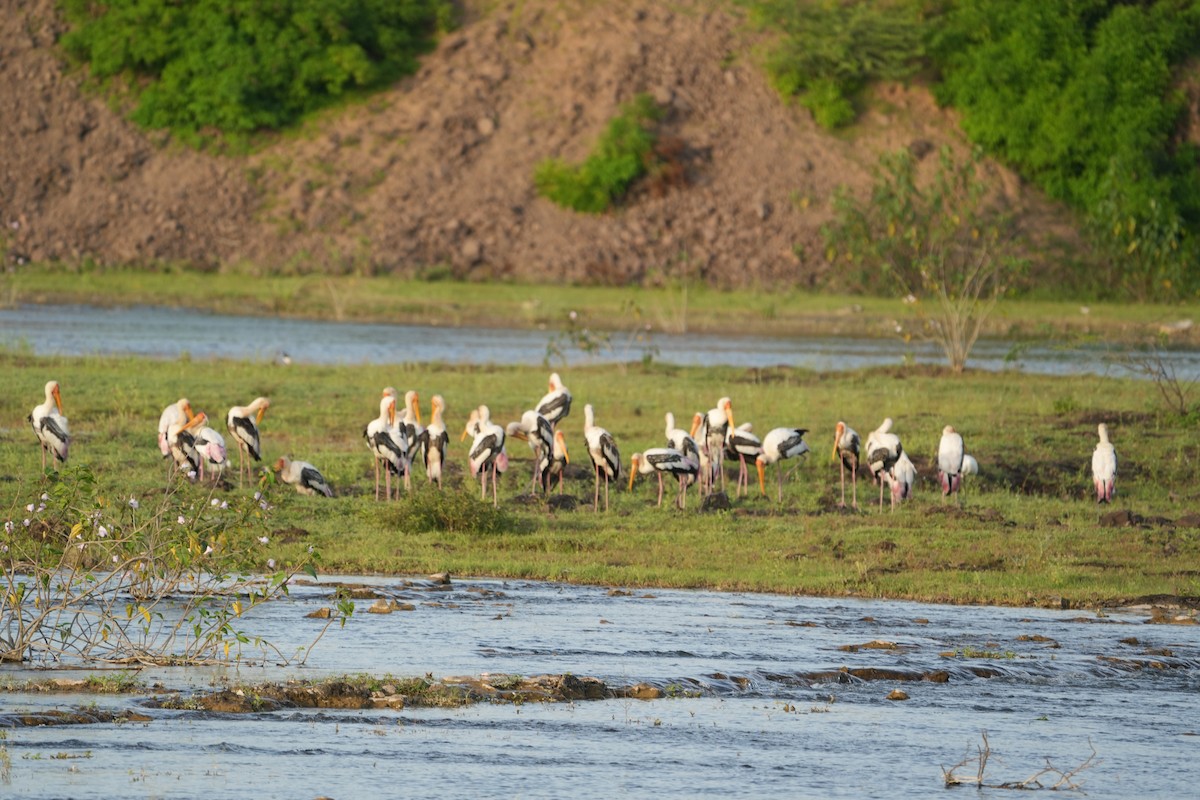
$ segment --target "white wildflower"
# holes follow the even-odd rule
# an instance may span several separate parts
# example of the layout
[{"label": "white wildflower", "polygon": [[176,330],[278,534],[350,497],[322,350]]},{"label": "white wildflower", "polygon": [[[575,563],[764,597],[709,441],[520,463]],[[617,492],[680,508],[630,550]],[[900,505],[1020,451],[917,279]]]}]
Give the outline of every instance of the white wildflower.
[{"label": "white wildflower", "polygon": [[262,496],[261,492],[256,491],[254,494],[253,498],[256,502],[257,501],[261,500]]},{"label": "white wildflower", "polygon": [[220,502],[218,498],[212,498],[210,502],[210,506],[216,507],[218,506]]},{"label": "white wildflower", "polygon": [[100,525],[97,531],[98,538],[104,538],[108,536],[108,531],[104,525]]},{"label": "white wildflower", "polygon": [[177,518],[177,523],[182,525],[186,523],[186,519],[183,515],[179,515]]},{"label": "white wildflower", "polygon": [[11,520],[5,521],[4,529],[6,533],[11,534],[16,529],[14,524]]},{"label": "white wildflower", "polygon": [[24,518],[23,523],[24,527],[28,528],[31,524],[31,522],[30,518]]},{"label": "white wildflower", "polygon": [[131,497],[128,503],[131,508],[135,510],[139,508],[139,503],[137,499]]},{"label": "white wildflower", "polygon": [[223,510],[227,509],[228,505],[227,501],[221,501],[219,508]]},{"label": "white wildflower", "polygon": [[274,569],[276,565],[276,563],[274,559],[269,559],[267,563],[269,569]]},{"label": "white wildflower", "polygon": [[40,500],[45,501],[49,500],[48,493],[44,493],[40,496]]},{"label": "white wildflower", "polygon": [[197,474],[195,470],[189,470],[187,474],[187,476],[190,480],[194,480],[197,476]]},{"label": "white wildflower", "polygon": [[112,559],[113,564],[118,563],[119,560],[117,555],[113,555],[111,561]]},{"label": "white wildflower", "polygon": [[205,550],[203,554],[204,555],[208,555],[212,553],[214,548],[210,545],[208,545]]},{"label": "white wildflower", "polygon": [[35,504],[31,503],[26,506],[26,511],[29,512],[33,512],[34,508],[34,505]]},{"label": "white wildflower", "polygon": [[258,541],[262,544],[266,545],[269,541],[269,537],[265,536],[261,536],[263,537],[258,537]]},{"label": "white wildflower", "polygon": [[46,507],[45,503],[40,503],[37,508],[37,512],[39,513],[45,510],[47,508]]}]

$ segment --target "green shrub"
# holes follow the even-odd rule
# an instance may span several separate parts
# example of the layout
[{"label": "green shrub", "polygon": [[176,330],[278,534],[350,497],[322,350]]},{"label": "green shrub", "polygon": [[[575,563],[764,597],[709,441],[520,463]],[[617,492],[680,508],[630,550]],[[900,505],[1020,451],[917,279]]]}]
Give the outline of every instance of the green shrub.
[{"label": "green shrub", "polygon": [[493,507],[491,500],[481,501],[469,487],[464,491],[438,491],[428,487],[420,487],[396,504],[391,504],[380,510],[383,520],[387,524],[404,531],[460,533],[489,535],[519,532],[522,524],[515,516],[505,510]]},{"label": "green shrub", "polygon": [[571,165],[557,159],[548,159],[540,163],[535,170],[534,180],[539,194],[564,207],[581,212],[597,214],[607,211],[626,194],[633,182],[649,172],[654,165],[654,149],[657,138],[653,123],[661,117],[660,110],[649,95],[642,94],[622,106],[617,116],[611,120],[595,146],[593,153],[580,165]]},{"label": "green shrub", "polygon": [[115,0],[101,5],[87,0],[61,0],[72,29],[62,40],[67,51],[90,65],[91,74],[99,79],[127,76],[138,103],[131,117],[146,128],[167,128],[189,139],[208,129],[233,134],[280,128],[352,91],[381,86],[417,69],[417,56],[432,48],[437,28],[449,20],[450,4],[444,0],[209,0],[181,3],[170,0]]},{"label": "green shrub", "polygon": [[938,89],[939,100],[962,109],[962,125],[972,139],[1014,166],[1052,196],[1083,210],[1115,267],[1107,285],[1137,299],[1174,294],[1197,287],[1199,275],[1189,274],[1200,249],[1184,232],[1200,223],[1200,172],[1195,148],[1175,140],[1185,106],[1172,87],[1176,68],[1200,51],[1200,5],[1184,0],[1132,3],[1109,0],[1070,3],[1041,0],[957,0],[946,15],[930,49],[945,81]]},{"label": "green shrub", "polygon": [[773,86],[785,97],[797,96],[818,123],[829,130],[851,123],[856,116],[853,97],[871,80],[899,80],[910,76],[923,59],[925,31],[920,5],[912,0],[889,0],[885,2],[797,2],[793,0],[748,0],[752,20],[761,27],[782,32],[783,38],[767,53],[766,68]]}]

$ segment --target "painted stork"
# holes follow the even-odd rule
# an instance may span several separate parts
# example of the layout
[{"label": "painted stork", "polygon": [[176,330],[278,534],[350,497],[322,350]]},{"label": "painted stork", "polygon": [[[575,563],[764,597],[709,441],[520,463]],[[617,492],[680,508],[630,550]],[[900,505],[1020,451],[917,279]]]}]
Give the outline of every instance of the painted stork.
[{"label": "painted stork", "polygon": [[881,474],[881,480],[890,486],[891,498],[891,508],[893,511],[897,504],[904,500],[911,499],[917,474],[913,463],[907,454],[902,452],[891,469]]},{"label": "painted stork", "polygon": [[449,439],[443,416],[445,405],[444,400],[441,395],[434,395],[431,399],[431,412],[430,423],[421,435],[427,477],[430,482],[436,482],[440,491],[442,487],[442,467],[445,462],[446,451]]},{"label": "painted stork", "polygon": [[[723,491],[725,487],[725,476],[722,467],[722,460],[727,430],[735,426],[730,397],[722,397],[718,401],[716,406],[705,414],[702,426],[703,444],[707,447],[712,471],[715,475],[719,475]],[[710,482],[710,487],[715,488],[715,480]]]},{"label": "painted stork", "polygon": [[619,481],[621,464],[619,452],[614,438],[608,431],[595,425],[593,407],[588,403],[584,409],[585,415],[584,436],[589,455],[593,464],[596,483],[594,502],[594,511],[598,511],[599,490],[602,475],[605,489],[605,507],[607,512],[609,506],[608,499],[608,491],[609,481]]},{"label": "painted stork", "polygon": [[676,506],[682,509],[686,507],[686,490],[689,483],[696,479],[699,469],[699,464],[697,460],[673,448],[652,448],[632,455],[628,490],[632,491],[634,482],[638,474],[656,474],[658,479],[658,497],[656,505],[661,507],[664,490],[663,478],[664,472],[678,478],[679,490],[676,499]]},{"label": "painted stork", "polygon": [[181,398],[166,407],[161,414],[158,426],[158,445],[164,459],[172,456],[168,437],[168,431],[171,425],[177,423],[181,425],[186,424],[194,415],[190,403],[187,398]]},{"label": "painted stork", "polygon": [[700,465],[699,482],[700,486],[699,490],[702,496],[711,493],[713,475],[712,468],[712,461],[706,442],[706,435],[704,431],[706,415],[702,412],[695,412],[689,436],[695,441],[699,443],[698,450],[698,460]]},{"label": "painted stork", "polygon": [[418,460],[422,440],[422,435],[425,429],[421,422],[419,399],[418,392],[409,389],[404,395],[405,407],[402,423],[407,443],[407,453],[409,464],[414,463]]},{"label": "painted stork", "polygon": [[976,459],[971,454],[964,454],[962,470],[963,482],[965,488],[965,479],[967,475],[979,475],[979,465]]},{"label": "painted stork", "polygon": [[216,474],[214,480],[218,480],[227,462],[227,451],[224,437],[217,431],[206,424],[202,424],[194,432],[194,445],[199,456],[200,476],[201,480],[205,479],[206,465]]},{"label": "painted stork", "polygon": [[52,454],[51,463],[55,461],[65,463],[68,457],[70,438],[67,418],[62,413],[61,389],[58,382],[53,380],[46,383],[44,388],[45,396],[44,402],[34,407],[27,418],[39,442],[42,462],[42,471],[46,470],[46,457],[48,452]]},{"label": "painted stork", "polygon": [[[399,424],[396,415],[396,396],[384,393],[381,398],[379,416],[369,422],[364,428],[363,435],[373,455],[376,500],[379,500],[380,476],[380,467],[382,462],[383,468],[386,499],[391,500],[390,478],[394,473],[398,479],[403,478],[407,489],[409,484],[409,472],[408,447],[404,428]],[[397,499],[399,495],[399,484],[397,490]]]},{"label": "painted stork", "polygon": [[1111,503],[1115,495],[1115,482],[1117,471],[1117,456],[1114,445],[1110,442],[1107,425],[1102,422],[1098,427],[1099,441],[1093,453],[1092,462],[1093,479],[1098,503]]},{"label": "painted stork", "polygon": [[259,426],[270,404],[269,398],[259,396],[246,406],[234,406],[228,410],[226,420],[228,431],[238,447],[239,461],[239,484],[242,480],[243,467],[248,478],[252,467],[251,461],[261,461],[261,448]]},{"label": "painted stork", "polygon": [[548,384],[549,390],[535,406],[535,410],[544,417],[555,428],[569,414],[572,401],[572,396],[563,383],[558,373],[550,374]]},{"label": "painted stork", "polygon": [[566,467],[569,463],[569,454],[566,446],[565,435],[561,430],[556,430],[554,434],[552,454],[552,458],[547,480],[547,494],[550,481],[553,477],[557,476],[559,480],[558,491],[562,494]]},{"label": "painted stork", "polygon": [[739,462],[739,472],[737,486],[737,497],[749,493],[748,487],[749,471],[746,463],[748,458],[753,462],[762,452],[762,443],[759,437],[752,433],[752,423],[743,423],[735,428],[731,426],[727,429],[724,445],[724,455]]},{"label": "painted stork", "polygon": [[665,412],[665,423],[666,447],[678,450],[686,456],[691,456],[694,460],[699,461],[699,448],[695,440],[689,431],[676,427],[673,413]]},{"label": "painted stork", "polygon": [[553,459],[554,441],[554,429],[546,418],[535,410],[527,410],[522,416],[521,420],[510,423],[506,428],[506,434],[510,437],[527,441],[533,455],[533,466],[531,484],[531,494],[536,493],[539,486],[544,493],[548,493],[549,473]]},{"label": "painted stork", "polygon": [[469,453],[469,463],[472,476],[479,475],[481,480],[481,499],[486,499],[487,474],[491,473],[493,492],[493,505],[498,507],[498,473],[503,471],[507,464],[507,456],[504,449],[506,434],[505,429],[491,421],[489,407],[482,405],[476,410],[475,421],[477,429]]},{"label": "painted stork", "polygon": [[765,467],[769,464],[776,464],[779,478],[778,500],[782,503],[783,472],[782,460],[796,458],[810,451],[803,438],[807,432],[806,428],[773,428],[762,440],[762,453],[755,459],[760,482],[760,491],[762,496],[766,496],[765,489]]},{"label": "painted stork", "polygon": [[200,474],[200,456],[195,443],[195,431],[207,423],[207,416],[200,411],[184,424],[174,423],[168,428],[168,440],[175,468],[192,477]]},{"label": "painted stork", "polygon": [[288,459],[288,457],[281,457],[275,462],[274,467],[283,482],[294,486],[298,493],[308,495],[322,495],[328,498],[333,497],[333,491],[318,469],[308,462]]},{"label": "painted stork", "polygon": [[883,507],[884,479],[883,475],[890,472],[904,451],[899,437],[890,431],[894,422],[890,417],[884,419],[880,426],[867,437],[866,448],[868,467],[874,481],[878,482],[880,489],[879,508]]},{"label": "painted stork", "polygon": [[857,432],[847,426],[843,421],[838,421],[835,428],[835,438],[831,458],[839,461],[841,482],[841,500],[838,508],[845,508],[845,476],[847,469],[852,477],[852,507],[857,510],[857,472],[860,454],[860,438]]},{"label": "painted stork", "polygon": [[943,430],[939,445],[938,456],[938,476],[941,484],[943,500],[952,493],[960,500],[958,496],[962,478],[964,457],[965,452],[963,438],[952,426],[946,425]]}]

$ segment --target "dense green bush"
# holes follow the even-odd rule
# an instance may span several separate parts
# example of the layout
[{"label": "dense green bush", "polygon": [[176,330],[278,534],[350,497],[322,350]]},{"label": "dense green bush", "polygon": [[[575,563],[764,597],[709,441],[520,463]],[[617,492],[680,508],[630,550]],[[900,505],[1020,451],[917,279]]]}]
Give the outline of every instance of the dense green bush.
[{"label": "dense green bush", "polygon": [[785,97],[796,96],[822,126],[830,130],[851,123],[856,115],[852,99],[869,81],[881,79],[902,79],[912,74],[924,56],[925,31],[920,4],[911,0],[887,0],[883,2],[840,2],[833,0],[800,3],[795,0],[747,0],[752,19],[760,26],[784,33],[767,55],[766,67],[774,87]]},{"label": "dense green bush", "polygon": [[1136,3],[1117,0],[955,0],[939,26],[931,50],[943,76],[938,99],[962,109],[962,125],[972,139],[1017,168],[1052,196],[1082,209],[1114,267],[1106,283],[1114,290],[1139,299],[1177,295],[1198,288],[1195,265],[1199,247],[1188,231],[1200,223],[1200,173],[1195,149],[1175,140],[1184,104],[1172,87],[1177,66],[1200,51],[1200,5],[1191,0],[1162,0]]},{"label": "dense green bush", "polygon": [[661,111],[649,95],[641,94],[623,106],[601,135],[592,153],[581,165],[571,165],[557,159],[548,159],[538,164],[533,178],[539,194],[562,206],[578,211],[597,214],[605,212],[625,194],[634,181],[648,173],[654,166],[654,150],[657,139],[654,124],[661,116]]},{"label": "dense green bush", "polygon": [[61,0],[72,29],[62,40],[69,53],[87,62],[94,77],[128,76],[138,101],[132,119],[147,127],[170,129],[187,137],[208,129],[235,135],[283,126],[351,91],[383,85],[416,69],[418,55],[432,48],[437,30],[449,20],[450,4],[445,0],[203,0],[182,3],[169,0],[113,0],[103,5],[86,0]]}]

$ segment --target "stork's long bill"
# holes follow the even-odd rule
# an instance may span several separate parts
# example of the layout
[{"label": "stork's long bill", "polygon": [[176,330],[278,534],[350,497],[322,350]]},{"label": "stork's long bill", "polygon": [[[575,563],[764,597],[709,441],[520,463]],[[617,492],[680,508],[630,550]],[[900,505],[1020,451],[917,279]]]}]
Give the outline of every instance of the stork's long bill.
[{"label": "stork's long bill", "polygon": [[632,491],[636,475],[637,475],[639,460],[639,455],[635,453],[631,458],[631,464],[628,488],[629,491]]},{"label": "stork's long bill", "polygon": [[837,460],[839,452],[840,441],[845,429],[843,424],[839,423],[836,427],[835,432],[835,436],[831,458],[831,460]]},{"label": "stork's long bill", "polygon": [[59,414],[64,414],[59,385],[56,382],[52,389],[52,393]]},{"label": "stork's long bill", "polygon": [[760,458],[755,460],[760,484],[760,492],[762,496],[766,497],[765,488],[765,465],[763,460]]},{"label": "stork's long bill", "polygon": [[565,435],[561,430],[555,432],[555,438],[560,447],[561,447],[565,463],[569,464],[570,463],[568,450],[565,441]]}]

